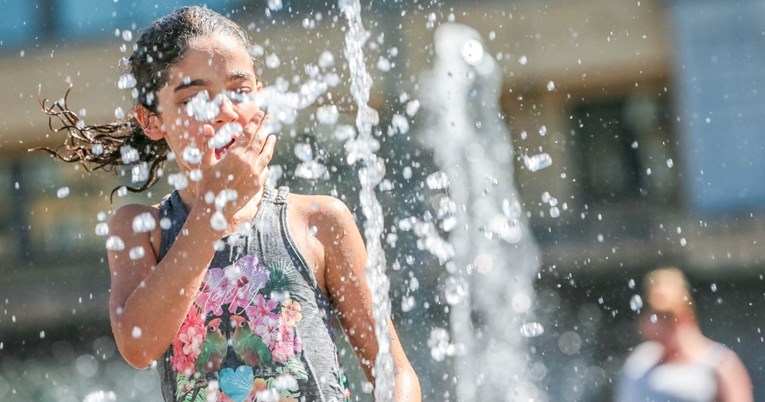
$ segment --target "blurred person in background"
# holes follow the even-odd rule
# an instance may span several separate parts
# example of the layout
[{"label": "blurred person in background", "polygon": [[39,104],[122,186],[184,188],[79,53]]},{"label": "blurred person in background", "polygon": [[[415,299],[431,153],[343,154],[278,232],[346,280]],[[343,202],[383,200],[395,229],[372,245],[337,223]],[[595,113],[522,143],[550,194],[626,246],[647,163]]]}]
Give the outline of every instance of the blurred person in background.
[{"label": "blurred person in background", "polygon": [[698,325],[694,303],[689,291],[688,283],[683,273],[677,268],[664,268],[650,272],[645,279],[647,307],[639,322],[639,332],[644,341],[629,355],[622,369],[615,396],[615,402],[750,402],[754,401],[751,381],[748,372],[735,352],[703,335]]}]

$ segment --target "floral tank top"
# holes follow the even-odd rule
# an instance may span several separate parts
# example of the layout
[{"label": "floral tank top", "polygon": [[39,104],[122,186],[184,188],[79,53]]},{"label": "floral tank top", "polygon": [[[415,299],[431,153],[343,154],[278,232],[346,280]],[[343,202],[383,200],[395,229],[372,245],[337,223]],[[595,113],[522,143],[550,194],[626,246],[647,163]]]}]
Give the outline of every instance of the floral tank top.
[{"label": "floral tank top", "polygon": [[[164,400],[188,402],[313,401],[350,401],[345,377],[338,361],[330,317],[330,304],[318,287],[312,271],[304,258],[297,250],[287,226],[287,187],[277,190],[266,188],[258,211],[246,231],[223,237],[216,247],[216,251],[198,294],[175,339],[157,366]],[[177,191],[166,196],[159,207],[163,226],[159,260],[165,255],[179,233],[187,215]]]}]

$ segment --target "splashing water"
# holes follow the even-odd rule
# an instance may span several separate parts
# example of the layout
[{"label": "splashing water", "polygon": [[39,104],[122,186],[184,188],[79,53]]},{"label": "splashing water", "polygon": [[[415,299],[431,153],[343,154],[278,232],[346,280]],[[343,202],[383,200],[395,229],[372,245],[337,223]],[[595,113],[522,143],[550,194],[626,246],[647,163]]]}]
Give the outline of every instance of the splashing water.
[{"label": "splashing water", "polygon": [[[442,218],[450,220],[449,243],[455,249],[446,263],[448,274],[443,291],[451,310],[451,331],[456,350],[454,354],[458,400],[545,401],[547,395],[527,378],[532,363],[523,341],[541,334],[545,329],[532,318],[533,279],[539,264],[539,250],[526,225],[512,175],[512,145],[499,108],[500,72],[476,31],[464,25],[449,23],[439,27],[435,34],[436,59],[433,69],[424,76],[421,87],[421,100],[428,119],[423,137],[433,150],[441,171],[427,177],[428,188],[449,192],[449,201]],[[430,334],[438,357],[449,354],[448,342],[442,334]],[[530,160],[529,170],[538,170],[550,165],[548,159],[543,156]],[[482,317],[479,324],[470,318]]]},{"label": "splashing water", "polygon": [[350,72],[351,84],[351,92],[358,108],[358,113],[356,117],[357,137],[349,139],[346,143],[349,164],[360,161],[363,167],[358,171],[361,185],[360,200],[363,213],[365,217],[364,230],[368,256],[366,268],[366,277],[373,296],[373,315],[375,319],[375,331],[379,347],[375,365],[375,386],[374,395],[376,401],[393,401],[393,362],[390,353],[390,331],[388,327],[388,320],[390,316],[389,282],[385,273],[386,265],[382,242],[384,226],[382,208],[375,194],[375,187],[383,180],[385,173],[385,163],[375,153],[380,144],[372,137],[372,129],[379,121],[377,112],[368,105],[372,80],[366,69],[363,47],[370,34],[364,29],[361,17],[361,8],[359,0],[338,0],[339,9],[345,14],[349,24],[345,36],[345,54]]}]

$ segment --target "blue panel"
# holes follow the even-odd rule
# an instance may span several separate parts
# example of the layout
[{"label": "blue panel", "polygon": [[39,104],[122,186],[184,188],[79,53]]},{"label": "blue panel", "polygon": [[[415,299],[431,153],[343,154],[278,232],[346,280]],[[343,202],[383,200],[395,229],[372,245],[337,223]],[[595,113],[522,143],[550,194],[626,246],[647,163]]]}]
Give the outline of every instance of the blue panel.
[{"label": "blue panel", "polygon": [[217,12],[224,13],[234,6],[239,6],[242,2],[238,0],[210,0],[203,2],[184,0],[101,0],[97,1],[89,0],[59,0],[57,4],[59,20],[59,25],[62,36],[71,37],[92,37],[113,34],[116,29],[139,29],[145,27],[155,19],[169,13],[175,8],[185,5],[206,5]]},{"label": "blue panel", "polygon": [[765,93],[765,38],[762,31],[765,26],[765,2],[754,0],[736,2],[695,0],[670,2],[670,13],[677,53],[675,67],[683,155],[686,169],[685,178],[691,207],[698,213],[730,212],[765,205]]},{"label": "blue panel", "polygon": [[17,45],[32,40],[39,27],[39,20],[38,13],[35,7],[35,2],[30,1],[8,0],[0,0],[0,8],[3,21],[0,25],[0,48],[4,48],[10,45]]}]

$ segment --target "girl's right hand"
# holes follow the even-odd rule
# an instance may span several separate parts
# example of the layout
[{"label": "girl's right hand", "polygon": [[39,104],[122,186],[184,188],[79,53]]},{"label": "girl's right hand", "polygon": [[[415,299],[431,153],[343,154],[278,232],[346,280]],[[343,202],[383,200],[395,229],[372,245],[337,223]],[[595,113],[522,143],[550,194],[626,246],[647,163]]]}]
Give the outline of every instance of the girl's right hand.
[{"label": "girl's right hand", "polygon": [[[225,190],[235,190],[237,195],[234,200],[229,200],[221,211],[229,219],[263,189],[267,176],[267,167],[273,155],[277,136],[264,134],[264,126],[270,117],[266,115],[256,121],[256,117],[261,117],[256,114],[245,126],[241,134],[229,147],[221,159],[217,161],[212,161],[216,158],[214,150],[207,151],[208,167],[200,183],[197,201],[201,205],[207,205],[205,199],[207,194],[211,192],[216,196]],[[204,130],[213,130],[212,126],[206,125]]]}]

